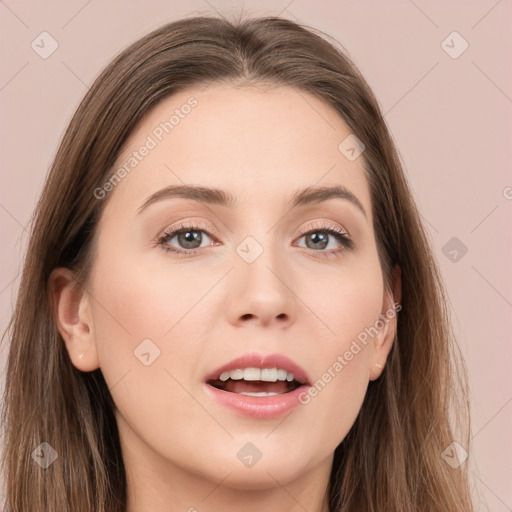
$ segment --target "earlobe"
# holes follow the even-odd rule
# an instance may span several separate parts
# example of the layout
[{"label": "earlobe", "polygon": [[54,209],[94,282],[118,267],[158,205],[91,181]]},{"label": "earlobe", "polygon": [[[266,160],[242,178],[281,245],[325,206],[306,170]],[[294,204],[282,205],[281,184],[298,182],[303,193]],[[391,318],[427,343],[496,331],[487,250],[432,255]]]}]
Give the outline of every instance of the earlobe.
[{"label": "earlobe", "polygon": [[391,292],[386,293],[380,318],[382,328],[380,329],[375,341],[373,348],[372,366],[370,368],[370,380],[375,380],[380,376],[384,368],[385,362],[394,342],[397,332],[397,316],[402,307],[400,303],[402,294],[401,291],[401,269],[397,264],[393,270],[393,280],[391,288]]},{"label": "earlobe", "polygon": [[78,284],[72,271],[61,267],[53,270],[50,276],[49,285],[52,297],[54,318],[59,332],[63,339],[71,361],[76,368],[85,372],[94,370],[99,367],[92,318],[92,313],[90,305],[90,298],[84,289]]},{"label": "earlobe", "polygon": [[373,366],[369,370],[370,374],[369,375],[369,380],[376,380],[381,374],[383,370],[384,366],[384,365],[378,362],[375,362]]},{"label": "earlobe", "polygon": [[386,325],[383,327],[383,331],[376,337],[373,349],[372,365],[370,368],[370,380],[376,380],[381,374],[383,372],[387,357],[393,345],[396,331],[396,317],[390,320],[386,319],[385,321]]}]

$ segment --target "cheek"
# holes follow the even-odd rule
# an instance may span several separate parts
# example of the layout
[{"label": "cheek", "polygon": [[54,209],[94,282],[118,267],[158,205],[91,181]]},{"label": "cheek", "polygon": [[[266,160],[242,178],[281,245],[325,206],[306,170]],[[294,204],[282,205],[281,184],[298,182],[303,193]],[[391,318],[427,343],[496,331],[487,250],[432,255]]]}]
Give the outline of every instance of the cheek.
[{"label": "cheek", "polygon": [[[315,343],[311,353],[315,363],[314,382],[308,393],[301,396],[301,401],[308,410],[308,416],[313,418],[327,430],[326,435],[336,444],[344,438],[354,423],[363,402],[368,385],[372,351],[371,340],[375,338],[376,332],[374,328],[381,312],[383,296],[383,281],[376,253],[375,257],[371,257],[337,273],[306,282],[312,289],[304,288],[304,297],[309,297],[305,301],[321,320],[313,316],[313,321],[320,336],[315,336]],[[323,292],[317,293],[320,288]]]},{"label": "cheek", "polygon": [[355,258],[345,264],[340,265],[339,269],[321,274],[310,273],[311,277],[304,279],[301,289],[302,296],[308,307],[315,314],[319,336],[326,342],[322,346],[340,351],[349,346],[351,341],[367,328],[374,325],[378,319],[381,312],[383,299],[383,279],[377,255],[368,254],[359,259]]},{"label": "cheek", "polygon": [[103,222],[98,227],[100,234],[97,243],[97,255],[91,280],[92,284],[92,292],[97,300],[97,314],[95,318],[95,325],[119,333],[121,339],[129,338],[132,349],[145,338],[160,340],[168,334],[205,291],[208,281],[200,278],[184,265],[177,264],[175,259],[167,258],[164,250],[158,247],[152,247],[150,239],[157,235],[156,231],[142,235],[137,229],[132,229],[130,224],[121,222],[117,229],[113,222],[105,224],[105,218],[118,219],[122,220],[126,215],[126,202],[134,200],[121,194],[117,203],[110,205],[112,209],[104,213]]},{"label": "cheek", "polygon": [[322,445],[321,449],[332,453],[347,435],[354,423],[361,409],[369,383],[367,365],[365,361],[365,348],[361,348],[361,352],[354,355],[349,362],[340,353],[341,359],[338,359],[338,354],[332,354],[322,371],[316,374],[311,387],[300,398],[302,405],[302,413],[313,436],[322,438]]},{"label": "cheek", "polygon": [[310,351],[311,358],[315,360],[315,370],[312,385],[299,399],[307,412],[306,417],[314,419],[314,425],[323,425],[322,437],[331,444],[332,450],[344,439],[354,423],[361,408],[369,383],[372,349],[368,332],[378,318],[380,301],[362,293],[357,295],[345,289],[346,295],[340,293],[341,301],[336,309],[333,305],[330,316],[325,317],[336,334],[324,340],[317,340],[314,349]]},{"label": "cheek", "polygon": [[[177,367],[176,358],[187,358],[199,349],[202,338],[197,331],[204,313],[204,307],[199,303],[218,278],[212,275],[195,274],[191,272],[181,272],[176,268],[152,268],[126,258],[117,257],[115,265],[98,264],[94,278],[92,292],[94,296],[93,306],[94,324],[95,332],[102,368],[106,370],[112,365],[125,367],[133,364],[141,343],[151,352],[160,350],[160,356],[165,359],[171,342],[179,333],[180,339],[187,339],[187,343],[173,343],[172,349],[173,367]],[[157,348],[152,349],[152,345],[145,340],[150,340]]]},{"label": "cheek", "polygon": [[[168,270],[166,276],[152,268],[144,267],[135,261],[118,257],[115,265],[98,263],[92,283],[94,330],[101,370],[114,400],[118,413],[140,438],[146,438],[158,451],[158,442],[179,438],[183,440],[183,444],[173,448],[176,453],[183,451],[182,458],[187,459],[186,448],[194,444],[194,439],[184,440],[194,434],[189,425],[196,425],[203,412],[189,394],[190,385],[191,362],[200,359],[202,352],[205,308],[211,303],[199,302],[218,278],[214,276],[194,282],[189,273]],[[173,420],[179,412],[180,422]]]}]

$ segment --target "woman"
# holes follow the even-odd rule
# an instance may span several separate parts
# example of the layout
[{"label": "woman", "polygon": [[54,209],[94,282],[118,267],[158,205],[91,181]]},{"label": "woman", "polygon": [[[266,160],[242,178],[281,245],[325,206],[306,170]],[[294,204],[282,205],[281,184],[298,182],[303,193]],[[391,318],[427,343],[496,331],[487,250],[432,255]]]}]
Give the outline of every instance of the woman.
[{"label": "woman", "polygon": [[450,329],[441,280],[389,132],[372,92],[349,58],[313,30],[284,19],[268,17],[235,22],[198,16],[168,24],[133,44],[109,64],[88,92],[67,129],[37,207],[16,308],[9,328],[11,340],[4,401],[6,512],[33,510],[63,511],[222,510],[401,511],[472,511],[465,463],[447,464],[446,450],[456,458],[458,446],[470,450],[464,367]]}]

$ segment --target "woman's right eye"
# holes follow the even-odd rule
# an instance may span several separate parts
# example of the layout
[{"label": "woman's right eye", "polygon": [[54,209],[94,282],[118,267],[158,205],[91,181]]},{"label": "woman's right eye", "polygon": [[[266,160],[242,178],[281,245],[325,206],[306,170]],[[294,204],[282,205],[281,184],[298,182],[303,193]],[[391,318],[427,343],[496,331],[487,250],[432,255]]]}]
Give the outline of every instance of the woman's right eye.
[{"label": "woman's right eye", "polygon": [[[203,240],[201,233],[207,233],[207,231],[201,227],[196,225],[180,225],[179,227],[168,230],[158,239],[158,244],[162,246],[165,250],[185,255],[196,253],[201,247],[201,243]],[[176,247],[168,244],[174,239],[176,239],[176,243],[182,246],[180,247]],[[205,235],[209,238],[212,238],[207,234]],[[210,243],[206,246],[214,245]]]}]

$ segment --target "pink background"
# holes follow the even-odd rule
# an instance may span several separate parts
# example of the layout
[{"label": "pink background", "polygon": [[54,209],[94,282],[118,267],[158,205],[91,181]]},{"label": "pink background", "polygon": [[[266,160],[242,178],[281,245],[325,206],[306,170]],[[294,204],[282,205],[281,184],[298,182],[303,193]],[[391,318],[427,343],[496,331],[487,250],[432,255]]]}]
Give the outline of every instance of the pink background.
[{"label": "pink background", "polygon": [[[447,2],[419,0],[373,1],[243,1],[246,15],[280,15],[319,28],[337,39],[346,49],[375,92],[400,152],[413,192],[424,219],[449,292],[454,323],[470,374],[473,410],[473,448],[466,464],[470,464],[479,510],[512,511],[512,384],[511,371],[512,292],[511,247],[512,175],[506,172],[511,163],[512,91],[512,2],[491,0]],[[0,131],[1,186],[0,197],[1,246],[0,251],[0,329],[5,330],[19,282],[20,263],[27,241],[27,227],[47,171],[64,130],[83,95],[104,66],[121,49],[163,23],[195,13],[233,15],[242,9],[242,1],[88,1],[34,2],[7,0],[0,2]],[[30,45],[45,30],[59,43],[56,52],[43,60]],[[455,236],[469,249],[456,263],[443,254],[444,245]],[[470,46],[456,59],[443,49],[447,43],[454,52],[462,48],[460,39],[443,41],[455,30]],[[0,352],[2,385],[6,352]]]}]

